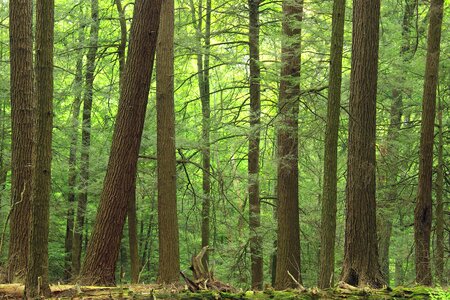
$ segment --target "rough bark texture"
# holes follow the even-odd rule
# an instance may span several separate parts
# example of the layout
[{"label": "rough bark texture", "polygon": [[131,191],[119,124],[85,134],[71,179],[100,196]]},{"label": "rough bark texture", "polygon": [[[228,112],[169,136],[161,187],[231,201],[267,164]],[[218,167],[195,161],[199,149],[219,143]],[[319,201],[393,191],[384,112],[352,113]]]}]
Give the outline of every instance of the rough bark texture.
[{"label": "rough bark texture", "polygon": [[355,286],[361,286],[382,287],[383,281],[378,260],[376,225],[375,176],[376,107],[379,33],[380,0],[353,0],[353,28],[352,65],[350,95],[350,102],[349,135],[347,191],[344,261],[341,280]]},{"label": "rough bark texture", "polygon": [[299,108],[298,99],[300,92],[300,46],[301,30],[300,26],[303,10],[303,2],[299,0],[283,0],[283,17],[282,25],[283,35],[282,44],[280,93],[278,106],[279,120],[277,138],[278,147],[277,152],[278,161],[277,182],[277,217],[278,229],[275,289],[282,289],[296,287],[296,283],[292,280],[291,276],[301,283],[300,241],[299,230],[298,181],[298,116]]},{"label": "rough bark texture", "polygon": [[[76,185],[78,172],[76,168],[78,139],[79,133],[79,117],[81,102],[82,84],[83,80],[82,76],[83,56],[82,51],[77,59],[76,69],[76,73],[74,81],[74,91],[76,96],[72,105],[71,130],[72,130],[70,137],[69,163],[68,178],[68,203],[66,231],[65,242],[65,269],[64,278],[67,282],[72,276],[71,268],[74,226],[74,206],[76,198]],[[82,29],[80,31],[80,39],[81,45],[84,38],[84,33]]]},{"label": "rough bark texture", "polygon": [[250,127],[248,157],[248,183],[249,205],[250,244],[251,261],[252,290],[261,290],[263,287],[263,263],[262,240],[260,229],[261,220],[260,211],[259,176],[260,129],[260,117],[261,113],[260,92],[260,79],[259,36],[260,29],[259,18],[259,10],[260,0],[249,0],[249,26],[250,78]]},{"label": "rough bark texture", "polygon": [[345,0],[335,0],[333,5],[332,28],[332,32],[330,54],[330,68],[328,94],[327,121],[325,136],[324,165],[324,177],[323,194],[321,216],[321,234],[320,257],[320,269],[318,286],[321,288],[327,288],[333,285],[334,280],[336,225],[337,199],[337,149],[341,95],[342,69],[342,58],[344,31],[345,9]]},{"label": "rough bark texture", "polygon": [[84,94],[83,98],[82,129],[82,144],[81,151],[80,174],[80,192],[78,196],[77,211],[73,238],[72,259],[72,275],[75,276],[79,274],[81,266],[81,259],[83,235],[83,231],[85,224],[85,215],[88,197],[89,175],[90,146],[91,134],[91,115],[93,95],[93,90],[95,66],[98,44],[99,19],[98,16],[98,0],[91,0],[91,22],[89,42],[89,50],[87,56]]},{"label": "rough bark texture", "polygon": [[442,118],[443,110],[441,101],[439,98],[438,115],[438,161],[436,183],[435,182],[436,190],[436,250],[435,267],[436,277],[438,282],[441,286],[445,286],[446,283],[444,277],[444,227],[445,223],[444,214],[443,193],[444,181],[444,172],[443,149],[444,144],[443,135],[443,116]]},{"label": "rough bark texture", "polygon": [[419,168],[419,176],[418,193],[414,216],[415,259],[416,273],[416,282],[419,284],[428,285],[432,285],[432,279],[430,263],[430,246],[432,218],[432,189],[433,155],[434,127],[436,104],[436,89],[438,81],[438,76],[441,32],[443,12],[443,0],[432,0],[429,13],[430,17],[430,21],[428,31],[428,42],[424,86],[423,92],[422,115]]},{"label": "rough bark texture", "polygon": [[12,172],[11,177],[11,206],[9,251],[8,260],[7,278],[8,282],[23,281],[27,265],[29,229],[32,172],[31,167],[33,138],[32,137],[34,101],[33,96],[33,48],[32,25],[32,0],[18,0],[10,2],[9,16],[10,20],[10,69],[11,107],[12,132],[11,159]]},{"label": "rough bark texture", "polygon": [[99,206],[94,227],[87,249],[86,256],[81,273],[81,280],[83,284],[111,285],[115,284],[115,268],[119,253],[121,236],[125,220],[129,197],[132,192],[136,174],[138,155],[143,128],[148,97],[156,44],[161,4],[163,0],[138,0],[135,4],[133,21],[131,31],[127,62],[112,142],[109,162]]},{"label": "rough bark texture", "polygon": [[158,218],[159,240],[159,257],[158,282],[167,284],[179,281],[180,267],[178,220],[177,216],[176,179],[175,126],[174,87],[174,0],[165,0],[162,6],[156,58],[156,64],[157,113],[157,161],[158,183]]},{"label": "rough bark texture", "polygon": [[54,0],[36,0],[36,64],[35,69],[36,81],[36,120],[33,131],[34,139],[32,158],[32,172],[31,213],[28,264],[25,284],[27,298],[34,298],[42,295],[47,297],[51,294],[48,279],[48,245],[49,223],[49,213],[51,186],[52,133],[53,119],[53,51],[54,29]]}]

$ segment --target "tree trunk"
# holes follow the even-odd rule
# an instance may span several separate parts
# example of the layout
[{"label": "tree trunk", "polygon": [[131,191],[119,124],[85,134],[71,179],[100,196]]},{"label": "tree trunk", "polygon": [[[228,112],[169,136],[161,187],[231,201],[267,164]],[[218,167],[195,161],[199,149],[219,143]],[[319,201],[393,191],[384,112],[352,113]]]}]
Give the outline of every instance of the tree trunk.
[{"label": "tree trunk", "polygon": [[248,179],[250,242],[252,285],[252,290],[262,290],[263,286],[263,264],[262,237],[260,231],[261,216],[260,215],[259,176],[260,129],[260,117],[261,113],[260,92],[260,79],[259,36],[260,29],[259,18],[259,10],[260,0],[248,0],[249,10],[249,27],[250,81],[250,126],[248,156]]},{"label": "tree trunk", "polygon": [[321,234],[320,257],[320,269],[318,286],[321,288],[327,288],[333,285],[334,280],[336,223],[337,201],[337,149],[341,95],[342,69],[342,59],[344,32],[345,10],[345,0],[335,0],[333,6],[332,27],[330,67],[328,94],[327,121],[325,136],[324,163],[324,176],[323,195],[321,215]]},{"label": "tree trunk", "polygon": [[138,155],[143,128],[150,84],[151,75],[155,53],[160,11],[162,0],[145,1],[138,0],[135,4],[127,62],[112,142],[109,162],[99,206],[93,231],[88,246],[86,256],[81,273],[81,280],[82,284],[115,285],[115,270],[120,247],[121,233],[124,225],[128,203],[125,199],[129,199],[133,189],[136,176]]},{"label": "tree trunk", "polygon": [[436,89],[438,81],[438,76],[441,32],[443,13],[443,0],[432,0],[430,8],[430,21],[428,31],[428,44],[423,95],[420,149],[419,174],[418,193],[414,217],[415,260],[416,270],[416,283],[424,285],[432,285],[432,278],[430,264],[430,241],[432,218],[432,183],[434,127],[436,104]]},{"label": "tree trunk", "polygon": [[74,231],[72,254],[72,275],[75,276],[79,274],[81,266],[81,259],[84,223],[88,197],[89,175],[90,146],[91,132],[91,115],[93,95],[93,87],[95,75],[95,65],[98,46],[98,33],[99,29],[98,6],[98,0],[91,0],[91,23],[89,43],[89,50],[87,56],[85,84],[85,91],[83,99],[84,101],[82,117],[82,144],[81,151],[80,174],[80,181],[81,189],[78,198],[76,221]]},{"label": "tree trunk", "polygon": [[[64,278],[66,281],[70,279],[72,275],[71,267],[74,227],[74,206],[77,192],[76,191],[76,184],[78,171],[77,171],[76,166],[77,156],[79,117],[81,102],[82,85],[83,81],[82,75],[83,55],[81,51],[77,60],[76,69],[76,73],[74,81],[75,93],[75,97],[72,108],[71,125],[70,148],[69,156],[68,185],[69,192],[68,195],[68,201],[69,207],[67,211],[67,220],[65,242],[65,269]],[[83,26],[80,30],[80,44],[83,44],[84,38]]]},{"label": "tree trunk", "polygon": [[349,120],[347,197],[344,260],[342,275],[342,281],[355,286],[369,286],[377,288],[381,287],[384,283],[380,269],[378,258],[376,226],[375,174],[376,112],[377,81],[379,33],[380,1],[376,0],[369,1],[361,0],[353,0],[353,26],[352,65],[350,93],[350,116]]},{"label": "tree trunk", "polygon": [[275,288],[284,289],[297,286],[290,276],[301,283],[301,273],[299,223],[298,188],[298,116],[299,108],[298,99],[300,92],[300,81],[301,31],[300,24],[302,20],[303,0],[284,0],[282,5],[283,15],[282,27],[283,32],[281,61],[282,65],[278,109],[279,115],[277,139],[278,146],[277,201],[278,205],[277,210],[278,229],[277,248],[277,258]]},{"label": "tree trunk", "polygon": [[[140,265],[138,249],[137,226],[136,203],[136,180],[133,184],[133,188],[130,196],[127,215],[128,221],[129,248],[130,256],[130,271],[131,283],[134,284],[138,283],[139,277]],[[125,66],[125,54],[127,38],[127,31],[126,20],[121,1],[119,0],[115,0],[116,7],[119,15],[121,38],[118,48],[119,66],[119,74],[120,78],[119,80],[120,90],[123,86],[123,77]]]},{"label": "tree trunk", "polygon": [[47,297],[51,294],[48,279],[48,246],[49,224],[49,215],[51,184],[52,135],[53,119],[53,110],[52,106],[53,96],[53,51],[54,29],[54,0],[36,0],[36,64],[35,68],[36,100],[36,120],[34,130],[34,140],[32,160],[31,224],[30,229],[28,264],[25,284],[27,298],[34,298],[42,296]]},{"label": "tree trunk", "polygon": [[27,266],[30,212],[30,205],[32,174],[31,166],[33,137],[32,138],[34,109],[33,90],[33,48],[32,25],[32,0],[17,0],[10,2],[9,16],[10,20],[10,69],[11,115],[12,125],[11,140],[11,164],[12,168],[11,179],[11,207],[9,248],[7,278],[8,282],[23,282]]},{"label": "tree trunk", "polygon": [[159,263],[158,282],[168,284],[178,282],[180,269],[179,264],[179,239],[177,214],[176,183],[175,126],[174,95],[174,10],[174,0],[166,0],[162,5],[156,62],[157,74],[157,158],[158,184],[158,217],[159,239]]},{"label": "tree trunk", "polygon": [[444,273],[444,227],[445,223],[444,214],[443,195],[444,179],[444,172],[443,149],[444,144],[443,137],[443,121],[442,117],[443,111],[441,100],[439,98],[438,113],[438,161],[436,182],[435,187],[436,185],[436,257],[435,261],[436,269],[436,275],[438,282],[441,286],[445,286]]},{"label": "tree trunk", "polygon": [[[195,6],[193,0],[190,0],[192,22],[196,31],[196,48],[198,79],[198,83],[202,109],[202,184],[203,198],[202,202],[201,247],[209,246],[210,232],[210,217],[211,195],[210,168],[211,170],[210,159],[210,94],[209,67],[210,56],[209,54],[210,46],[211,8],[211,0],[206,0],[205,17],[205,31],[203,34],[203,0],[199,0],[199,9],[197,18]],[[208,265],[208,253],[204,253],[203,260],[204,264]],[[202,45],[202,36],[204,40],[204,45]]]}]

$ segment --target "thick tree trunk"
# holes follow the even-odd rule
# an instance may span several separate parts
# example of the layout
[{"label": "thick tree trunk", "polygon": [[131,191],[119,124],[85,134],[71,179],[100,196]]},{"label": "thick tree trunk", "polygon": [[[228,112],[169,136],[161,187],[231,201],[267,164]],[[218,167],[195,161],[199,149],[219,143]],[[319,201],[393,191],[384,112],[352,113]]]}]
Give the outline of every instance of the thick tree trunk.
[{"label": "thick tree trunk", "polygon": [[145,117],[156,44],[161,4],[163,0],[138,0],[135,4],[127,62],[112,142],[110,157],[94,228],[88,246],[86,256],[81,273],[81,283],[86,284],[113,285],[115,281],[115,270],[120,248],[121,233],[124,225],[128,203],[125,199],[129,199],[136,177],[138,155]]},{"label": "thick tree trunk", "polygon": [[53,119],[53,51],[54,29],[54,0],[36,0],[36,65],[35,69],[36,81],[36,120],[34,130],[34,140],[32,160],[31,224],[30,229],[28,264],[25,284],[27,298],[34,298],[42,296],[47,297],[51,294],[48,279],[48,246],[49,224],[49,215],[51,184],[52,135]]},{"label": "thick tree trunk", "polygon": [[299,231],[298,178],[298,118],[299,106],[298,99],[300,92],[300,64],[301,48],[300,44],[301,34],[300,24],[302,19],[303,9],[303,0],[283,0],[283,31],[281,63],[282,63],[279,101],[278,105],[279,119],[277,138],[278,148],[277,154],[278,160],[277,187],[277,218],[278,222],[277,257],[275,288],[284,289],[297,286],[290,276],[301,283],[300,238]]},{"label": "thick tree trunk", "polygon": [[321,288],[327,288],[333,285],[334,280],[335,252],[336,226],[337,198],[337,149],[341,95],[342,69],[342,60],[345,14],[345,0],[335,0],[333,5],[332,28],[329,84],[328,93],[327,122],[325,137],[324,162],[324,177],[323,194],[321,216],[321,234],[320,257],[320,269],[318,286]]},{"label": "thick tree trunk", "polygon": [[[79,117],[81,102],[82,86],[83,80],[82,76],[83,56],[82,51],[77,59],[76,69],[76,73],[74,81],[75,97],[72,108],[71,126],[71,130],[69,158],[68,183],[68,203],[69,207],[67,211],[67,220],[65,240],[65,269],[64,278],[67,282],[72,276],[71,266],[74,228],[74,206],[76,198],[76,185],[78,172],[76,168],[79,125]],[[83,44],[84,36],[82,28],[80,31],[80,43]]]},{"label": "thick tree trunk", "polygon": [[179,254],[179,240],[177,210],[176,187],[175,123],[174,94],[174,0],[165,0],[162,6],[156,58],[157,78],[157,160],[158,182],[158,217],[159,239],[159,261],[158,282],[167,284],[178,282],[180,269]]},{"label": "thick tree trunk", "polygon": [[31,167],[33,136],[34,103],[33,96],[33,48],[32,25],[32,0],[17,0],[10,2],[9,16],[10,20],[10,60],[11,112],[12,129],[11,161],[12,170],[11,177],[11,204],[10,233],[7,278],[8,282],[23,282],[27,265],[29,230],[32,172]]},{"label": "thick tree trunk", "polygon": [[262,290],[263,286],[263,264],[262,237],[260,231],[261,216],[260,215],[259,177],[260,128],[260,117],[261,113],[260,92],[260,79],[259,36],[260,29],[259,18],[259,10],[260,0],[248,0],[249,10],[249,28],[250,80],[250,126],[248,156],[248,184],[249,204],[250,246],[251,260],[252,290]]},{"label": "thick tree trunk", "polygon": [[375,175],[376,110],[379,33],[380,0],[353,0],[353,30],[352,63],[350,94],[350,110],[348,146],[347,208],[346,217],[344,261],[341,280],[355,286],[362,286],[381,287],[384,283],[380,269],[378,258],[376,226]]},{"label": "thick tree trunk", "polygon": [[[129,250],[130,254],[130,275],[132,284],[138,283],[140,267],[139,254],[138,249],[139,249],[137,233],[137,225],[136,202],[136,180],[133,184],[133,188],[130,196],[127,215],[128,221]],[[121,1],[119,0],[115,0],[116,7],[119,15],[121,38],[118,48],[119,66],[119,74],[120,78],[119,80],[120,90],[123,86],[123,80],[125,65],[125,54],[127,38],[127,31],[126,20]]]},{"label": "thick tree trunk", "polygon": [[98,33],[99,29],[98,6],[98,0],[91,0],[91,23],[89,43],[89,50],[87,56],[85,84],[85,89],[83,99],[84,103],[82,117],[82,144],[81,151],[80,174],[80,183],[81,189],[78,198],[77,210],[73,241],[72,256],[72,275],[75,276],[79,274],[81,266],[81,260],[83,233],[88,196],[89,176],[90,145],[91,135],[91,115],[93,95],[93,87],[95,75],[95,65],[98,46]]},{"label": "thick tree trunk", "polygon": [[418,195],[415,210],[414,221],[415,254],[416,276],[417,284],[432,285],[432,279],[430,263],[430,241],[432,218],[432,182],[433,160],[434,127],[436,104],[436,89],[438,81],[438,76],[441,32],[443,13],[443,0],[432,0],[430,8],[430,21],[428,31],[428,43],[426,64],[422,108],[422,118],[420,148],[419,173]]}]

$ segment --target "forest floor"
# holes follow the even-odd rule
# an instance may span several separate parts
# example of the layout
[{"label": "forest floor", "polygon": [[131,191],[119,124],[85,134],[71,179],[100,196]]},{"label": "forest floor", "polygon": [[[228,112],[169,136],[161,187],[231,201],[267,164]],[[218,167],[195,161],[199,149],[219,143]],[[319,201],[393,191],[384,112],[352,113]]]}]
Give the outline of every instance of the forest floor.
[{"label": "forest floor", "polygon": [[[164,287],[157,285],[127,285],[115,287],[106,287],[67,285],[51,285],[52,299],[147,299],[151,300],[164,299],[170,299],[185,300],[189,299],[198,300],[262,300],[277,299],[281,300],[306,299],[441,299],[445,299],[450,300],[450,291],[447,289],[420,287],[398,287],[391,290],[356,289],[350,289],[336,288],[325,290],[321,290],[313,288],[302,291],[296,290],[275,291],[271,289],[267,289],[259,292],[248,291],[244,292],[230,293],[210,291],[203,291],[195,293],[191,293],[187,289],[181,290],[176,288]],[[23,286],[18,284],[0,284],[0,299],[23,299]]]}]

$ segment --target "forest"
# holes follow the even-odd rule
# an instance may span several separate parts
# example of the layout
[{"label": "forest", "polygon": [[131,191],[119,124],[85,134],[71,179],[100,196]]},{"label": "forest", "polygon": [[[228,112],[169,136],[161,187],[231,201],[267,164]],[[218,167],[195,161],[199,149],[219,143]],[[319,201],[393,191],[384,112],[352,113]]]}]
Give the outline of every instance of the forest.
[{"label": "forest", "polygon": [[315,299],[347,298],[360,299],[449,299],[450,263],[450,3],[443,0],[110,0],[1,0],[0,11],[0,299],[82,298],[185,299]]}]

